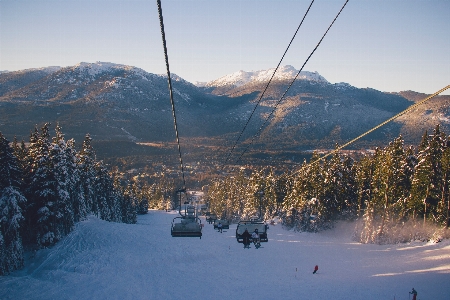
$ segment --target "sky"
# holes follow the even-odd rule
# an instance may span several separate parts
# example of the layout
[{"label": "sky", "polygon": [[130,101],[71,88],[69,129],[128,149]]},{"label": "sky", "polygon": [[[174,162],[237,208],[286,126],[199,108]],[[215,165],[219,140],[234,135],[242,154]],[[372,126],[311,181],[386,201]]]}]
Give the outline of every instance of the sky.
[{"label": "sky", "polygon": [[[450,84],[450,17],[450,0],[350,0],[328,34],[305,66],[304,71],[316,71],[332,83],[345,82],[360,88],[368,87],[387,92],[410,90],[431,94]],[[165,74],[166,70],[156,1],[123,0],[0,0],[0,70],[12,71],[51,66],[71,66],[81,62],[109,62],[134,66],[156,74]],[[207,82],[238,71],[257,71],[276,67],[311,2],[307,0],[161,0],[170,67],[170,71],[191,82]],[[282,63],[300,69],[346,0],[315,0],[312,7]]]},{"label": "sky", "polygon": [[[162,299],[166,300],[230,299],[235,300],[271,299],[296,300],[300,299],[367,300],[412,300],[410,293],[413,287],[418,293],[418,299],[448,300],[450,292],[450,240],[444,240],[438,243],[416,241],[409,243],[389,245],[360,244],[350,240],[354,223],[339,223],[335,229],[319,233],[294,232],[283,229],[280,224],[271,225],[268,231],[269,241],[258,248],[244,249],[242,244],[236,242],[235,235],[236,224],[230,225],[230,229],[219,233],[201,217],[204,226],[202,238],[173,238],[170,234],[171,221],[178,214],[174,212],[150,211],[145,215],[138,216],[138,224],[126,224],[103,221],[91,216],[85,221],[78,223],[75,230],[53,247],[39,250],[27,257],[24,268],[7,276],[0,276],[0,298],[5,300],[14,299],[46,300],[50,299],[135,300]],[[312,273],[317,264],[318,273]]]}]

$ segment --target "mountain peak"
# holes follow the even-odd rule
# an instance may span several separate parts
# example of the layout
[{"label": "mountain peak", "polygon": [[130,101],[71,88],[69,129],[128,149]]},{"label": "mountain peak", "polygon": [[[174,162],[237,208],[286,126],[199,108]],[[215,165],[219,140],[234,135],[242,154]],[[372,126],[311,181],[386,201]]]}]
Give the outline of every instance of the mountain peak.
[{"label": "mountain peak", "polygon": [[109,72],[112,70],[122,69],[123,70],[133,70],[138,72],[136,73],[144,72],[141,69],[131,66],[106,62],[102,62],[98,61],[94,63],[81,62],[69,68],[75,71],[76,70],[80,72],[85,72],[89,74],[91,76],[95,76],[102,73]]},{"label": "mountain peak", "polygon": [[[238,87],[246,84],[250,82],[268,82],[272,76],[276,68],[271,68],[271,69],[247,72],[242,70],[231,74],[226,75],[220,78],[213,81],[207,83],[206,86],[212,87],[214,86],[218,87],[219,86],[233,85]],[[273,79],[280,80],[290,80],[295,78],[299,71],[290,65],[286,65],[278,68],[278,69]],[[329,82],[317,72],[301,71],[297,78],[297,79],[327,83]]]}]

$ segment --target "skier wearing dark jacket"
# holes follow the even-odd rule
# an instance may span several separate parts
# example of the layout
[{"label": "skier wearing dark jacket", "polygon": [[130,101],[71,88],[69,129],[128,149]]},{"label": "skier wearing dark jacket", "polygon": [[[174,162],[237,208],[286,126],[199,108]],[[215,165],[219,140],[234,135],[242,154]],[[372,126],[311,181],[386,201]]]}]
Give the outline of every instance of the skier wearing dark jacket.
[{"label": "skier wearing dark jacket", "polygon": [[413,296],[412,300],[416,300],[417,296],[417,292],[413,287],[411,292],[408,293],[410,294],[414,295]]},{"label": "skier wearing dark jacket", "polygon": [[247,229],[246,229],[242,235],[243,239],[244,248],[248,248],[250,244],[250,240],[251,236]]}]

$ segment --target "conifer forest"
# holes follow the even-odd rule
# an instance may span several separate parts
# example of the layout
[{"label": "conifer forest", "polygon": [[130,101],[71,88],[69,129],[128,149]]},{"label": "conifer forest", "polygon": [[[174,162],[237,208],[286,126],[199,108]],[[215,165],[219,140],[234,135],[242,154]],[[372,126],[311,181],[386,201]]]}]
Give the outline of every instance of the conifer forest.
[{"label": "conifer forest", "polygon": [[[223,219],[234,221],[256,217],[268,221],[277,217],[287,229],[314,232],[329,229],[338,220],[355,221],[354,240],[363,243],[375,243],[382,244],[448,238],[448,228],[450,224],[450,138],[436,126],[432,134],[425,132],[418,147],[405,146],[401,135],[383,148],[376,148],[372,153],[356,158],[335,151],[329,159],[322,160],[318,152],[314,152],[310,161],[281,174],[271,167],[259,168],[240,168],[223,176],[213,178],[206,188],[206,199],[210,210]],[[36,127],[30,135],[29,142],[9,141],[0,133],[0,275],[7,274],[23,266],[25,251],[52,246],[73,230],[76,224],[92,214],[101,219],[113,222],[136,223],[137,214],[146,213],[149,209],[163,209],[177,206],[177,188],[172,180],[161,175],[161,181],[151,185],[141,184],[135,180],[124,180],[116,170],[109,170],[102,161],[97,160],[91,142],[91,137],[87,134],[78,152],[73,139],[66,141],[60,127],[56,125],[54,137],[50,137],[49,124],[45,124],[39,131]]]},{"label": "conifer forest", "polygon": [[208,191],[211,210],[228,219],[237,220],[244,218],[261,217],[266,221],[276,217],[280,218],[284,226],[293,230],[315,232],[333,227],[333,223],[338,220],[355,220],[354,240],[363,243],[376,243],[380,244],[412,241],[418,239],[423,240],[438,239],[448,236],[450,201],[449,187],[450,179],[450,138],[436,126],[432,135],[425,132],[416,150],[413,146],[405,147],[402,137],[397,138],[384,148],[378,148],[370,155],[365,155],[357,160],[335,151],[330,159],[322,161],[318,152],[314,153],[309,163],[304,161],[303,165],[292,172],[277,176],[271,168],[248,171],[242,170],[238,173],[212,182]]},{"label": "conifer forest", "polygon": [[7,274],[23,266],[24,258],[24,248],[32,250],[52,246],[73,230],[75,224],[92,214],[104,220],[131,224],[136,223],[136,214],[148,212],[148,201],[135,184],[124,182],[114,171],[110,172],[101,160],[97,162],[90,136],[86,135],[79,152],[75,150],[75,143],[73,139],[66,141],[60,127],[56,126],[54,138],[50,137],[49,124],[45,124],[40,131],[35,127],[28,144],[14,140],[11,144],[0,132],[0,274]]}]

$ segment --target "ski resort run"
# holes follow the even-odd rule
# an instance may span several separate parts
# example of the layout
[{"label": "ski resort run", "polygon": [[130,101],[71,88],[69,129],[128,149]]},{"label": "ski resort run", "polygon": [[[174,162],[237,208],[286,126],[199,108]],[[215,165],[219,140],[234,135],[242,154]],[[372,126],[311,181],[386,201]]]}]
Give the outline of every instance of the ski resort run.
[{"label": "ski resort run", "polygon": [[[229,229],[218,232],[200,216],[203,226],[203,238],[173,238],[170,234],[170,222],[179,213],[152,210],[147,214],[138,216],[137,224],[107,222],[92,216],[76,225],[76,229],[52,248],[39,250],[27,256],[24,268],[7,276],[0,277],[0,299],[186,299],[319,299],[374,299],[406,300],[412,297],[409,293],[413,287],[418,293],[417,299],[447,300],[450,296],[450,240],[435,243],[417,242],[393,245],[362,244],[351,241],[354,223],[338,223],[334,229],[318,233],[302,233],[285,230],[280,224],[274,223],[268,230],[269,241],[258,248],[243,249],[243,244],[237,242],[235,236],[236,224],[231,224]],[[316,264],[319,270],[313,274]]]}]

